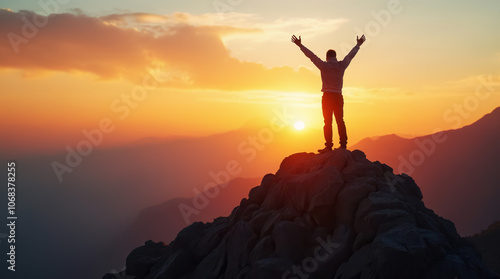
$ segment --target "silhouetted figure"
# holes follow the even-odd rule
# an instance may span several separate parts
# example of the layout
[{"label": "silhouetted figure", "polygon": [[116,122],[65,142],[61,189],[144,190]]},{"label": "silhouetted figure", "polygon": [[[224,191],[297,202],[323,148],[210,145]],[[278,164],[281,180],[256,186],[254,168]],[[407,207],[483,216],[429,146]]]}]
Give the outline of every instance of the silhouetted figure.
[{"label": "silhouetted figure", "polygon": [[347,136],[345,124],[343,118],[343,108],[344,102],[342,94],[343,80],[344,72],[366,39],[364,35],[360,38],[357,37],[357,44],[341,62],[337,60],[335,51],[331,49],[327,51],[326,56],[327,61],[323,61],[301,43],[301,37],[297,38],[294,34],[291,39],[293,43],[300,47],[301,51],[318,67],[321,72],[322,84],[322,108],[324,119],[324,126],[325,148],[318,150],[321,153],[331,151],[333,146],[332,137],[332,116],[334,113],[338,129],[340,148],[346,148],[347,142]]}]

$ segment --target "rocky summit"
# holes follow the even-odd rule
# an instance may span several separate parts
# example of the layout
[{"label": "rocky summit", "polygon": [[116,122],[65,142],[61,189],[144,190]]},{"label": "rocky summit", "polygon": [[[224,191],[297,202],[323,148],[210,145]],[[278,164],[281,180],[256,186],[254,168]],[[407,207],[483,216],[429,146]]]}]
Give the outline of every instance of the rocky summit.
[{"label": "rocky summit", "polygon": [[424,205],[422,193],[412,178],[404,174],[395,176],[391,167],[381,163],[369,161],[363,152],[337,149],[324,154],[298,153],[285,158],[277,172],[264,176],[260,185],[252,189],[228,217],[220,217],[209,223],[197,222],[183,229],[169,245],[147,241],[144,245],[133,250],[126,259],[126,274],[139,279],[174,278],[235,278],[282,279],[325,278],[345,279],[372,278],[451,278],[500,278],[485,266],[480,256],[469,242],[458,235],[452,222],[438,216]]}]

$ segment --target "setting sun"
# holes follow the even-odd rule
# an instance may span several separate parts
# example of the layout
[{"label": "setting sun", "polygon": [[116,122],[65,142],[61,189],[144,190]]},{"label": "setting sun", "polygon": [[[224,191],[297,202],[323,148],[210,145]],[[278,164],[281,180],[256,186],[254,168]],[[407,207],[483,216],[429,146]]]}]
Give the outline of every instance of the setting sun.
[{"label": "setting sun", "polygon": [[297,121],[294,125],[295,129],[297,130],[301,130],[305,128],[305,123],[302,121]]}]

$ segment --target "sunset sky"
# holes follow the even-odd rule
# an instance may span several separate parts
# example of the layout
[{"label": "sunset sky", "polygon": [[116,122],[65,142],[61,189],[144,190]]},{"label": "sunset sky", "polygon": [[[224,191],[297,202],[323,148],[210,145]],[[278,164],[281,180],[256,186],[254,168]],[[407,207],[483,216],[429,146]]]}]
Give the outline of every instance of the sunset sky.
[{"label": "sunset sky", "polygon": [[290,40],[292,33],[302,37],[302,43],[324,60],[326,50],[333,47],[342,59],[356,43],[356,36],[365,33],[367,40],[347,70],[344,81],[345,115],[351,145],[365,137],[396,133],[405,136],[423,135],[438,130],[457,128],[471,123],[500,105],[500,16],[500,0],[474,1],[387,0],[367,1],[266,1],[260,0],[150,1],[42,0],[38,1],[0,1],[0,109],[1,151],[12,155],[60,150],[83,139],[82,130],[98,129],[103,119],[109,120],[114,129],[104,136],[103,146],[122,144],[149,137],[202,136],[252,126],[266,126],[277,110],[285,111],[306,124],[301,133],[317,133],[322,126],[320,81],[319,72]]}]

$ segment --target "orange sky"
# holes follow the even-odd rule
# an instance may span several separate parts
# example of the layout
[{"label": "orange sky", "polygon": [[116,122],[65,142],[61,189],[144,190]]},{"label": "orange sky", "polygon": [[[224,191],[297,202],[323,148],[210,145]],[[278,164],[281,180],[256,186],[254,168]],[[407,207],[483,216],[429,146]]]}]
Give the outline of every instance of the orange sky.
[{"label": "orange sky", "polygon": [[[245,125],[264,125],[276,110],[285,109],[307,125],[303,133],[318,132],[322,125],[319,72],[289,39],[292,34],[302,35],[303,43],[322,58],[327,48],[336,48],[342,58],[355,43],[355,36],[361,31],[367,34],[367,40],[347,70],[344,84],[345,114],[351,145],[365,137],[394,133],[405,135],[422,135],[441,129],[457,128],[472,122],[500,105],[500,38],[488,32],[499,26],[499,19],[487,16],[490,9],[459,5],[459,11],[428,12],[423,3],[412,3],[412,7],[402,7],[383,22],[377,19],[389,10],[386,2],[378,1],[381,5],[363,10],[362,18],[353,12],[341,17],[298,17],[294,14],[245,13],[245,6],[237,12],[223,14],[180,11],[163,14],[151,12],[118,12],[90,15],[82,11],[44,15],[28,11],[0,10],[0,67],[2,150],[11,154],[63,149],[81,140],[83,131],[98,128],[101,119],[111,119],[115,129],[105,137],[104,145],[128,142],[151,136],[165,137],[176,135],[199,136],[237,129]],[[460,17],[472,19],[461,27]],[[33,25],[26,27],[26,19]]]}]

